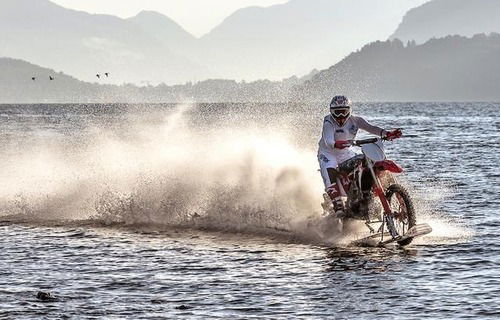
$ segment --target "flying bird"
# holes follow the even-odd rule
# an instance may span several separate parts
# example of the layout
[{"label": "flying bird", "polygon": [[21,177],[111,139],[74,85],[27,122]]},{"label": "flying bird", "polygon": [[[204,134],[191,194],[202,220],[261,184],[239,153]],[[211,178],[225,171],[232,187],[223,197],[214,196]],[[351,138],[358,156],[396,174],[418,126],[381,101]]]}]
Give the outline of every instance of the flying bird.
[{"label": "flying bird", "polygon": [[96,74],[96,77],[100,79],[100,74]]},{"label": "flying bird", "polygon": [[50,81],[54,80],[54,77],[50,76],[49,75],[49,79]]},{"label": "flying bird", "polygon": [[109,77],[109,73],[107,72],[105,73],[104,73],[106,77]]},{"label": "flying bird", "polygon": [[36,80],[36,77],[33,77],[31,78],[33,82],[34,81]]}]

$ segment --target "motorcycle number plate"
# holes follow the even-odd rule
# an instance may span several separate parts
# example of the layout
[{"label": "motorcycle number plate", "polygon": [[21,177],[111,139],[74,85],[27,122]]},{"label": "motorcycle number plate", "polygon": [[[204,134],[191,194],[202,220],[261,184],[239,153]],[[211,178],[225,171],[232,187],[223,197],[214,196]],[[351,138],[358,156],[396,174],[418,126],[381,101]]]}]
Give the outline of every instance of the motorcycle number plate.
[{"label": "motorcycle number plate", "polygon": [[385,154],[383,150],[383,145],[381,141],[380,140],[375,143],[366,144],[362,146],[362,151],[365,155],[367,157],[373,161],[375,162],[385,160],[386,158]]}]

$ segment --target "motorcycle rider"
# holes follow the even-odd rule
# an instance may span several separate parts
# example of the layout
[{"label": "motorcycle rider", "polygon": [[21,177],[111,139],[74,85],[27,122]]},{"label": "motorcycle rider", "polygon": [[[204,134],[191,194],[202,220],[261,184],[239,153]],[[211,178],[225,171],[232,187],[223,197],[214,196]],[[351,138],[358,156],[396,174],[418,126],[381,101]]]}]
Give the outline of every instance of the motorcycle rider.
[{"label": "motorcycle rider", "polygon": [[325,117],[323,123],[322,136],[319,142],[318,159],[321,173],[327,193],[333,204],[333,209],[337,217],[343,217],[345,213],[343,203],[341,199],[342,194],[341,190],[342,186],[338,169],[339,164],[354,157],[356,155],[351,147],[350,140],[354,140],[359,129],[366,131],[372,134],[392,140],[401,137],[402,131],[398,129],[392,131],[388,131],[376,126],[372,125],[362,118],[351,114],[351,102],[347,97],[340,95],[334,96],[330,104],[330,114]]}]

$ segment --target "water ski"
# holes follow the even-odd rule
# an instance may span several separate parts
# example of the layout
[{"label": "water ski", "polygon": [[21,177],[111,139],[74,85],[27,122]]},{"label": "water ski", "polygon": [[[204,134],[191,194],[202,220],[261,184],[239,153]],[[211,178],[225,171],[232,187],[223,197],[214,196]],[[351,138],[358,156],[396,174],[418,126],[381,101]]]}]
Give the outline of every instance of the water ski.
[{"label": "water ski", "polygon": [[[379,246],[384,246],[388,244],[396,242],[403,246],[409,244],[414,238],[428,234],[432,232],[432,228],[427,224],[422,224],[416,225],[408,230],[404,235],[393,238],[388,232],[384,233],[383,238],[381,233],[374,234],[370,236],[354,241],[352,245],[359,246],[368,246],[372,247]],[[381,239],[388,239],[382,241]]]}]

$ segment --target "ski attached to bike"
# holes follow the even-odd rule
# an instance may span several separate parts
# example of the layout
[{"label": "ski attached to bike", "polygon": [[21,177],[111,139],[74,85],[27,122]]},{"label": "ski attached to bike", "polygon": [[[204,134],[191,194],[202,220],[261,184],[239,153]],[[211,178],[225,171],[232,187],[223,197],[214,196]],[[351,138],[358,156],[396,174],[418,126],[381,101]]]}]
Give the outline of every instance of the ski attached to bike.
[{"label": "ski attached to bike", "polygon": [[427,223],[416,225],[408,230],[404,235],[400,236],[392,237],[389,232],[383,233],[377,233],[364,238],[358,239],[352,242],[352,245],[359,246],[382,247],[394,243],[409,243],[414,239],[418,237],[423,236],[432,232],[432,229]]}]

